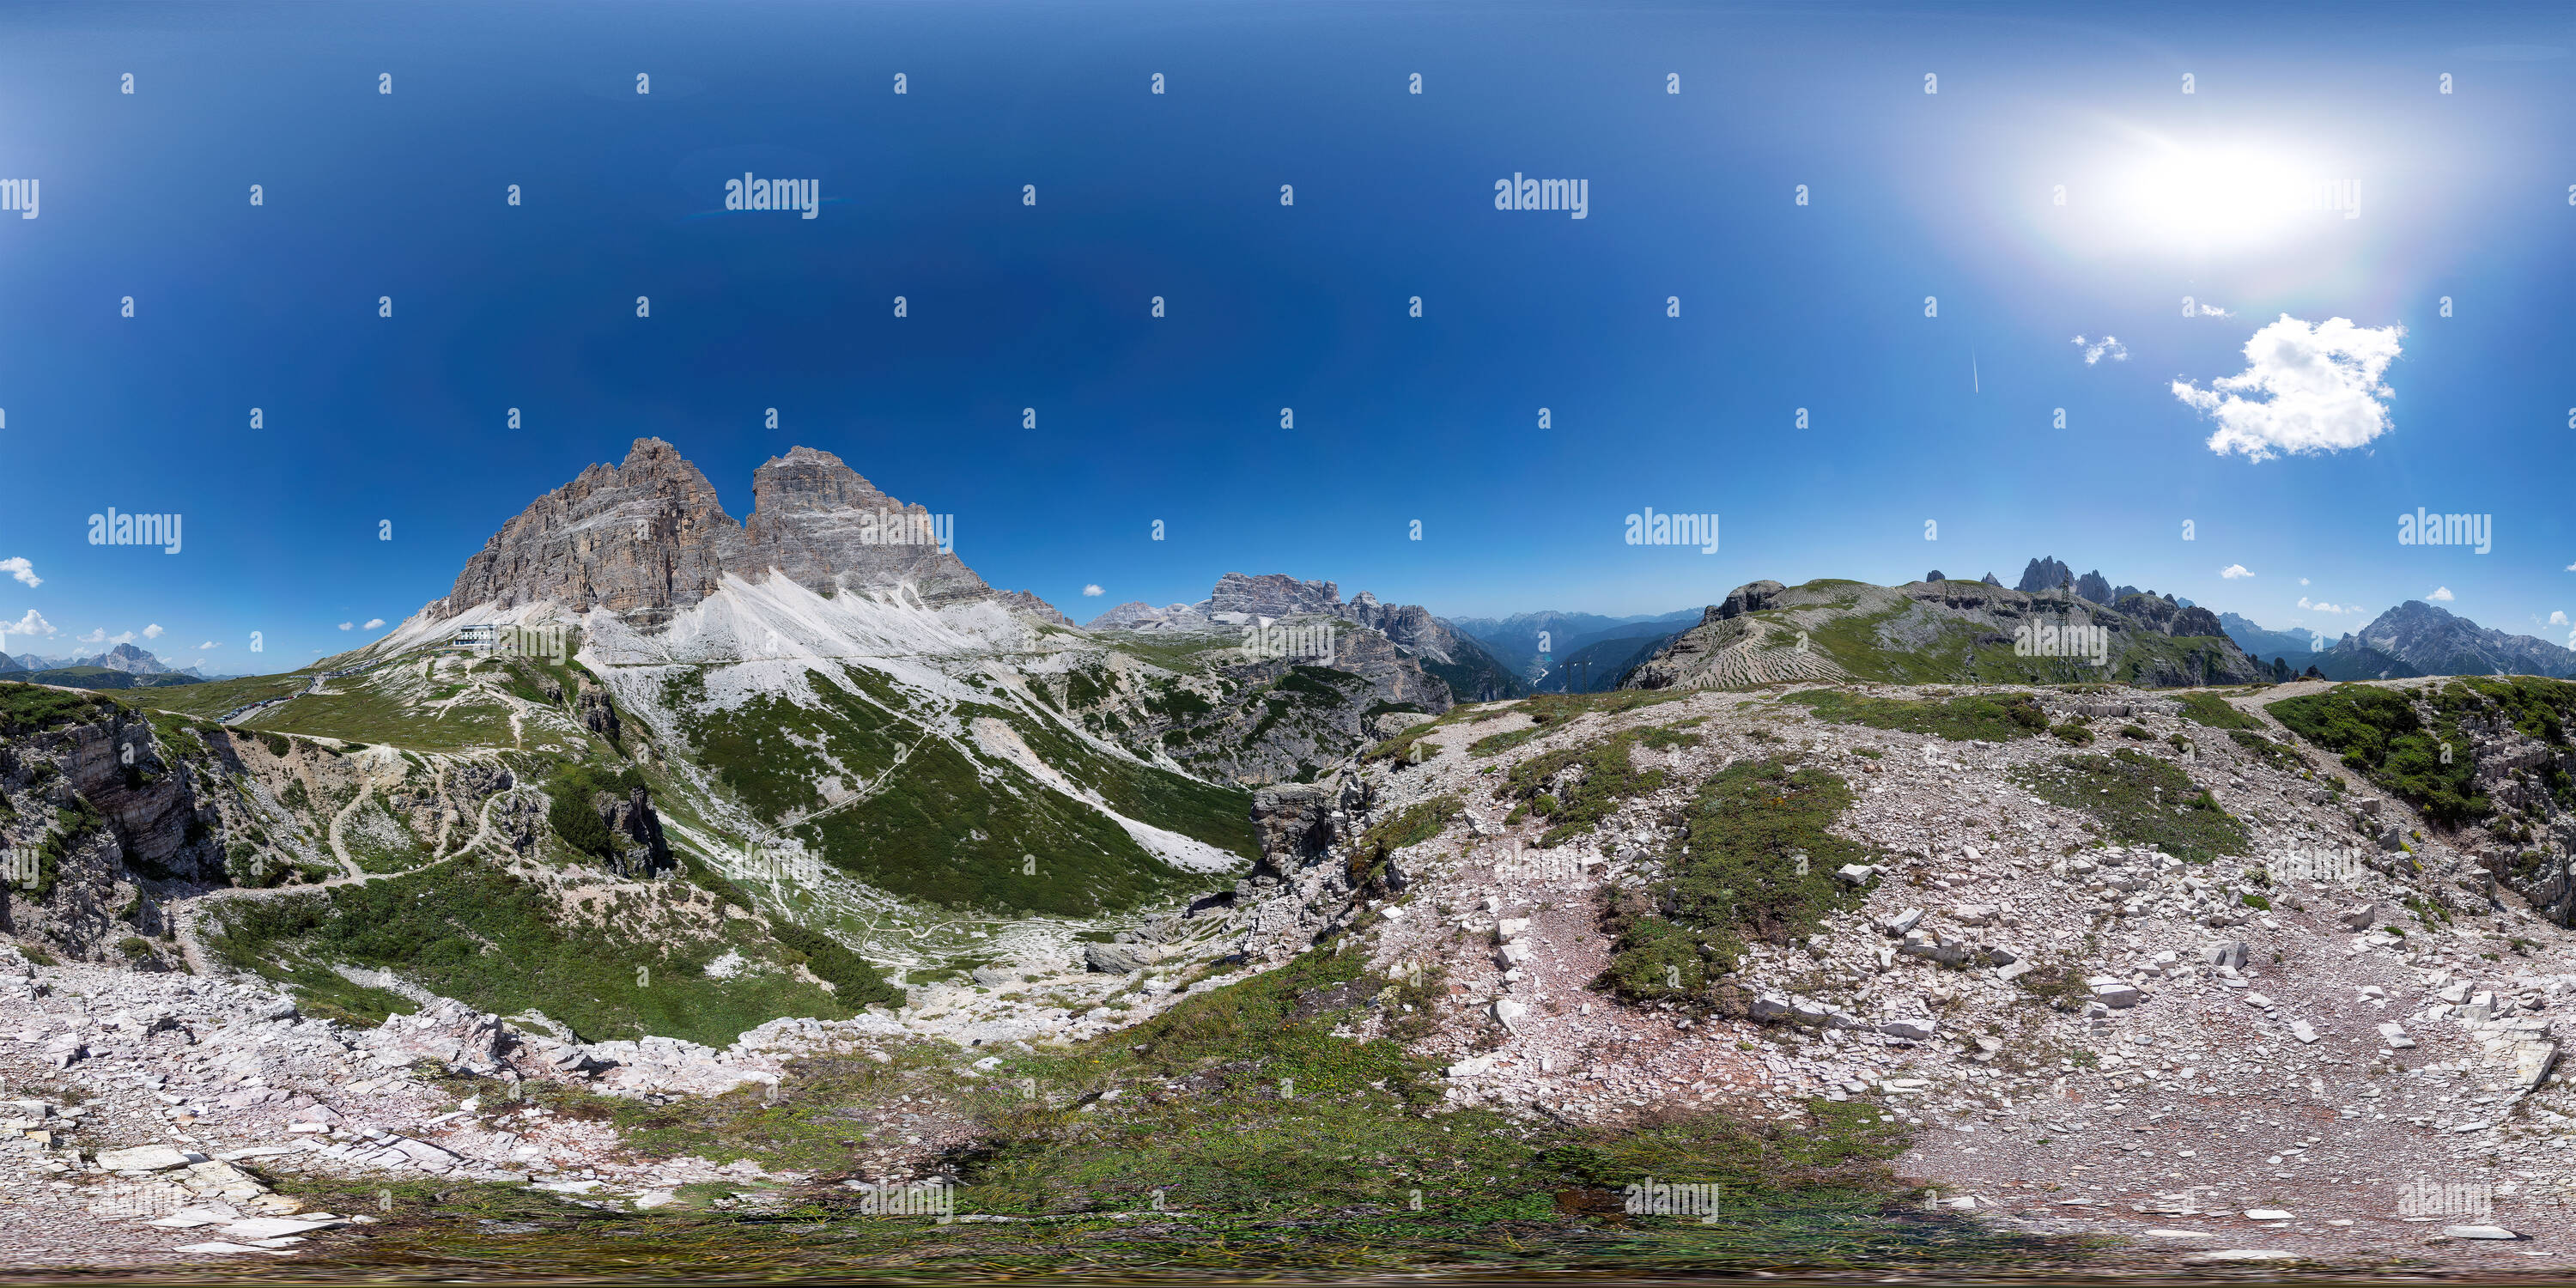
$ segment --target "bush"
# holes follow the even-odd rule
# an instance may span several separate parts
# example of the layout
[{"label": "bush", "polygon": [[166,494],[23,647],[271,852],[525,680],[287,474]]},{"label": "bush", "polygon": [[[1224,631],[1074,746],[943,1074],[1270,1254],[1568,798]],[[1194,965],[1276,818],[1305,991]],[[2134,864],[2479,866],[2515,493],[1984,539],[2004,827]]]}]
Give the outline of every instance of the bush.
[{"label": "bush", "polygon": [[82,723],[107,717],[117,712],[116,703],[106,697],[71,693],[39,686],[16,683],[0,683],[0,734],[32,733],[65,725]]},{"label": "bush", "polygon": [[2133,749],[2122,748],[2107,755],[2064,756],[2052,764],[2023,766],[2009,771],[2011,780],[2053,804],[2083,812],[2097,820],[2113,843],[2149,845],[2193,862],[2206,862],[2220,854],[2243,855],[2250,841],[2246,829],[2175,765]]},{"label": "bush", "polygon": [[567,846],[581,853],[603,858],[614,856],[617,844],[592,803],[595,796],[603,791],[621,800],[628,799],[636,789],[650,790],[641,774],[631,766],[608,773],[588,764],[566,765],[548,781],[546,790],[550,799],[549,823]]},{"label": "bush", "polygon": [[2031,736],[2046,728],[2047,721],[2033,696],[2026,694],[1950,697],[1946,699],[1881,699],[1834,689],[1817,689],[1788,694],[1781,701],[1809,706],[1819,720],[1884,729],[1935,735],[1951,741],[1977,740],[2003,742]]},{"label": "bush", "polygon": [[1463,810],[1463,802],[1454,794],[1444,794],[1417,803],[1374,825],[1362,834],[1348,861],[1348,871],[1355,880],[1364,880],[1395,851],[1433,838]]},{"label": "bush", "polygon": [[852,950],[819,932],[780,916],[769,923],[773,938],[802,956],[808,972],[834,985],[836,1000],[854,1008],[875,1004],[900,1007],[904,1000],[903,991],[889,982],[884,973]]},{"label": "bush", "polygon": [[225,868],[228,880],[235,886],[243,888],[265,888],[279,882],[288,870],[270,858],[257,847],[246,841],[236,841],[227,846]]},{"label": "bush", "polygon": [[2201,692],[2179,698],[2181,718],[2209,727],[2223,729],[2261,729],[2262,722],[2238,710],[2217,694]]},{"label": "bush", "polygon": [[[2468,740],[2449,722],[2429,727],[2403,693],[2357,684],[2343,684],[2327,691],[2273,703],[2267,709],[2295,734],[2340,757],[2345,765],[2363,774],[2442,824],[2455,826],[2488,816],[2492,806],[2475,784],[2475,759]],[[2443,749],[2447,744],[2453,750],[2446,764]]]},{"label": "bush", "polygon": [[[1663,769],[1635,770],[1630,751],[1634,734],[1624,734],[1590,747],[1558,750],[1530,758],[1513,767],[1506,782],[1496,789],[1497,799],[1520,799],[1526,809],[1553,824],[1539,839],[1540,846],[1552,848],[1570,837],[1591,831],[1625,799],[1660,789],[1666,780]],[[1546,789],[1551,778],[1557,783],[1554,792]]]},{"label": "bush", "polygon": [[1669,865],[1672,876],[1650,892],[1615,892],[1603,925],[1615,937],[1611,966],[1595,984],[1636,1000],[1675,995],[1674,976],[1704,979],[1732,968],[1753,939],[1782,945],[1813,933],[1828,912],[1857,905],[1863,896],[1831,875],[1841,865],[1869,862],[1874,852],[1829,830],[1853,799],[1847,783],[1830,772],[1814,768],[1793,770],[1777,759],[1731,765],[1702,784],[1690,809],[1680,856]]},{"label": "bush", "polygon": [[2047,731],[2069,745],[2078,746],[2089,745],[2094,742],[2095,736],[2088,728],[2070,722],[2061,724],[2051,728]]}]

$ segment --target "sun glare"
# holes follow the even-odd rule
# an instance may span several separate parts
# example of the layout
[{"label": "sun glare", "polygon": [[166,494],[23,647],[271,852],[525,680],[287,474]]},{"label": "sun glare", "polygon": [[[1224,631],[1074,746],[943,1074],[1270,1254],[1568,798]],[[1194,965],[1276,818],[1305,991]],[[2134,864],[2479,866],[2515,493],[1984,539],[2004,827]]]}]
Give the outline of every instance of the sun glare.
[{"label": "sun glare", "polygon": [[2208,249],[2243,247],[2266,241],[2302,221],[2342,213],[2350,204],[2349,186],[2323,181],[2286,154],[2242,146],[2195,148],[2167,147],[2132,168],[2119,186],[2118,199],[2143,233]]}]

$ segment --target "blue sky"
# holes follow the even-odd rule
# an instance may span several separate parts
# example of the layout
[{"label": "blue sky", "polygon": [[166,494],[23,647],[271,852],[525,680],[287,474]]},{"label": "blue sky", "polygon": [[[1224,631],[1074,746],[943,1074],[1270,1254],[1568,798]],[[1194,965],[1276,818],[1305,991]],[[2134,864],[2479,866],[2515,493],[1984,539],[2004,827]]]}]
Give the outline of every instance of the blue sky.
[{"label": "blue sky", "polygon": [[[358,643],[446,592],[463,561],[527,502],[648,434],[679,444],[743,518],[755,465],[797,443],[834,451],[890,494],[956,516],[959,555],[994,585],[1034,590],[1081,620],[1116,602],[1196,600],[1222,571],[1288,572],[1461,616],[1553,609],[1639,614],[1707,603],[1752,578],[2003,576],[2040,553],[2256,619],[2339,633],[2410,597],[2561,642],[2576,606],[2576,383],[2566,367],[2576,286],[2576,25],[2563,6],[2398,9],[2181,7],[2099,18],[2052,6],[1578,8],[1556,4],[16,6],[0,12],[0,178],[41,181],[39,217],[0,212],[0,541],[3,622],[34,612],[57,633],[0,646],[58,656],[158,624],[146,647],[226,673],[281,668]],[[1722,515],[1719,553],[1625,545],[1625,517],[1644,508]],[[2398,545],[2396,515],[2419,508],[2493,515],[2492,551]],[[815,178],[819,216],[722,210],[724,177]],[[181,513],[181,553],[87,543],[90,514]],[[1584,178],[1588,215],[1494,209],[1497,177]],[[2208,446],[2222,424],[2174,392],[2252,374],[2231,421],[2272,459]],[[2361,338],[2340,351],[2314,338],[2339,317]]]}]

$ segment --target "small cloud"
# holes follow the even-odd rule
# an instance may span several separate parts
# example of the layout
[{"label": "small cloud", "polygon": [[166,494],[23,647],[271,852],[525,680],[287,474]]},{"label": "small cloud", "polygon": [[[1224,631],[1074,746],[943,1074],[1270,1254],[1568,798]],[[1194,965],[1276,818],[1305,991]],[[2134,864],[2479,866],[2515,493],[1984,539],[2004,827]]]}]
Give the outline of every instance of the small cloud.
[{"label": "small cloud", "polygon": [[20,583],[30,588],[41,586],[43,580],[33,573],[30,561],[23,557],[12,557],[7,559],[0,559],[0,572],[5,572]]},{"label": "small cloud", "polygon": [[2446,587],[2439,587],[2426,598],[2434,602],[2451,602],[2455,600],[2453,592]]},{"label": "small cloud", "polygon": [[2302,586],[2306,586],[2310,584],[2310,579],[2304,577],[2298,578],[2298,584]]},{"label": "small cloud", "polygon": [[2576,572],[2576,563],[2572,563],[2563,571]]},{"label": "small cloud", "polygon": [[372,618],[363,624],[362,629],[372,630],[380,628],[385,625],[385,621],[380,618]]},{"label": "small cloud", "polygon": [[56,635],[58,630],[35,610],[31,608],[15,623],[0,624],[0,633],[42,638]]},{"label": "small cloud", "polygon": [[2547,624],[2555,626],[2564,626],[2570,624],[2570,620],[2564,610],[2552,612],[2548,620]]},{"label": "small cloud", "polygon": [[2230,317],[2234,315],[2220,306],[2202,303],[2197,305],[2198,315],[2206,317]]},{"label": "small cloud", "polygon": [[2225,579],[2237,579],[2250,578],[2256,576],[2240,564],[2232,564],[2221,571],[2220,575]]},{"label": "small cloud", "polygon": [[2324,613],[2340,615],[2358,612],[2357,606],[2344,606],[2322,601],[2312,601],[2304,596],[2297,600],[2297,605],[2301,608]]},{"label": "small cloud", "polygon": [[1097,597],[1105,593],[1103,587],[1097,584],[1086,584],[1081,593],[1086,597]]},{"label": "small cloud", "polygon": [[164,628],[157,624],[151,624],[146,627],[142,633],[142,637],[147,640],[157,639],[165,633]]},{"label": "small cloud", "polygon": [[221,648],[222,646],[219,642],[207,641],[196,647],[200,650],[209,650]]},{"label": "small cloud", "polygon": [[338,624],[337,629],[344,631],[349,631],[354,629],[354,623],[350,622],[343,622]]},{"label": "small cloud", "polygon": [[2219,377],[2205,390],[2192,381],[2174,380],[2169,387],[2177,399],[2219,425],[2205,444],[2218,455],[2241,452],[2257,463],[2279,455],[2330,452],[2364,446],[2393,427],[2386,401],[2394,394],[2381,378],[2402,350],[2403,327],[2367,328],[2340,317],[2313,325],[2285,315],[2258,330],[2242,348],[2249,366],[2238,375]]},{"label": "small cloud", "polygon": [[108,638],[103,628],[97,628],[87,634],[74,637],[75,642],[95,645],[105,643]]},{"label": "small cloud", "polygon": [[2082,350],[2083,358],[2087,365],[2095,365],[2106,355],[2114,361],[2125,361],[2129,355],[2125,346],[2114,337],[2106,335],[2098,341],[2090,341],[2080,334],[2072,342]]}]

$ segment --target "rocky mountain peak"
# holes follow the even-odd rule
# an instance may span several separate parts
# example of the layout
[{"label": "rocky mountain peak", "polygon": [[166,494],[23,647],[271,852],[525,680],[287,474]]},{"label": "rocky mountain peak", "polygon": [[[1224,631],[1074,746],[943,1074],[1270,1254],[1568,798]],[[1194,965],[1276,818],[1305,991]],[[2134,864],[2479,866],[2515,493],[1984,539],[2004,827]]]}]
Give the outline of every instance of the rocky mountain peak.
[{"label": "rocky mountain peak", "polygon": [[1231,572],[1222,575],[1207,598],[1196,607],[1202,614],[1239,613],[1253,616],[1282,617],[1301,614],[1345,615],[1336,583],[1329,581],[1301,581],[1282,574],[1247,575]]},{"label": "rocky mountain peak", "polygon": [[2015,589],[2025,593],[2041,593],[2052,592],[2076,579],[2071,567],[2049,556],[2031,559]]},{"label": "rocky mountain peak", "polygon": [[2425,674],[2527,674],[2563,678],[2576,677],[2576,652],[2544,639],[2487,628],[2426,601],[2409,600],[2385,612],[2337,648],[2374,650]]},{"label": "rocky mountain peak", "polygon": [[995,592],[954,557],[954,520],[890,498],[831,453],[799,446],[766,462],[754,474],[755,509],[748,524],[737,523],[723,508],[711,481],[675,447],[659,438],[638,438],[621,465],[594,464],[505,524],[465,566],[447,598],[432,606],[434,616],[451,617],[483,603],[509,607],[551,599],[574,613],[603,608],[649,628],[716,592],[727,574],[756,582],[779,573],[820,594],[882,590],[908,583],[933,607],[994,598]]},{"label": "rocky mountain peak", "polygon": [[888,497],[834,454],[797,445],[782,456],[770,458],[754,472],[755,509],[750,524],[757,524],[761,518],[803,511],[837,509],[903,509],[902,504]]}]

